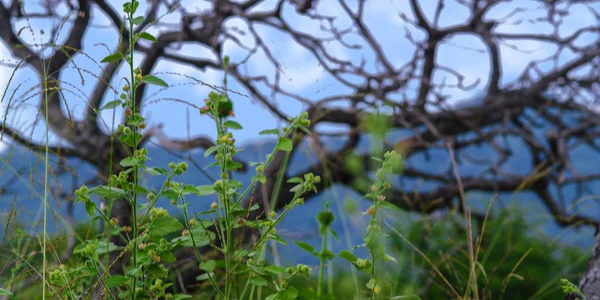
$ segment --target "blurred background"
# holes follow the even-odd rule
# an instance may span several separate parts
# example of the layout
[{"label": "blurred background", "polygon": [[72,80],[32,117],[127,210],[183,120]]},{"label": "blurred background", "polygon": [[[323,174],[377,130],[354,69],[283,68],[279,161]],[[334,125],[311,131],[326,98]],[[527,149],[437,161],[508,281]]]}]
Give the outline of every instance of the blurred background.
[{"label": "blurred background", "polygon": [[[153,74],[167,81],[169,88],[145,85],[136,100],[147,122],[143,137],[153,166],[165,167],[170,161],[186,161],[191,166],[181,181],[196,185],[210,184],[219,175],[218,169],[203,169],[215,160],[203,154],[217,136],[213,120],[198,113],[210,91],[226,91],[233,102],[234,119],[244,127],[233,132],[238,146],[244,150],[235,156],[247,167],[232,176],[247,185],[255,173],[249,162],[264,161],[275,145],[275,140],[258,132],[288,125],[288,118],[309,111],[311,135],[298,136],[289,163],[278,159],[267,171],[267,182],[272,184],[282,169],[288,179],[310,171],[325,178],[317,193],[285,218],[278,231],[284,238],[319,246],[317,214],[327,202],[336,217],[333,226],[339,237],[328,242],[335,253],[361,243],[369,220],[362,213],[371,205],[363,196],[375,176],[368,159],[382,149],[399,151],[403,157],[403,169],[392,177],[393,192],[386,199],[394,208],[385,211],[390,237],[388,245],[400,263],[389,270],[402,291],[419,294],[426,299],[444,299],[449,292],[431,267],[432,260],[456,286],[466,286],[466,256],[461,190],[472,212],[474,234],[481,246],[483,297],[517,299],[560,299],[557,281],[564,276],[578,283],[592,252],[600,207],[596,196],[600,191],[598,96],[600,92],[600,1],[376,0],[299,0],[191,1],[143,0],[138,11],[147,19],[134,30],[154,34],[157,43],[140,40],[134,51],[143,74]],[[52,216],[48,231],[73,243],[78,230],[98,230],[100,224],[90,223],[83,205],[73,203],[73,191],[83,184],[91,187],[100,184],[119,167],[111,168],[110,157],[117,162],[126,154],[110,145],[125,112],[120,106],[100,109],[118,97],[129,71],[125,63],[100,63],[108,54],[127,50],[121,0],[68,0],[18,1],[0,0],[0,83],[2,98],[0,109],[0,218],[3,224],[0,236],[6,244],[15,235],[34,237],[39,233],[44,189],[44,143],[50,144],[52,177],[49,181]],[[318,260],[291,243],[273,246],[268,256],[274,264],[318,264]],[[339,297],[352,288],[351,267],[335,259],[328,271],[339,282]],[[53,80],[46,118],[40,78],[46,73]],[[191,196],[191,209],[198,212],[208,209],[215,198]],[[254,200],[263,209],[274,189],[270,184]],[[180,211],[163,198],[157,204],[178,216]],[[143,182],[156,191],[163,181],[151,178]],[[276,201],[279,208],[289,200],[283,192]],[[223,59],[231,57],[225,74]],[[36,251],[34,242],[26,252]]]}]

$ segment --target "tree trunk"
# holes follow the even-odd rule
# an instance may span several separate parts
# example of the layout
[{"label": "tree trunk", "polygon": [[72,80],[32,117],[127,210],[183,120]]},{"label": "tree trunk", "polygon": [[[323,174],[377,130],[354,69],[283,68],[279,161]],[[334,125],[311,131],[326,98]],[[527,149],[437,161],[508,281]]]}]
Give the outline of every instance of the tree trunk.
[{"label": "tree trunk", "polygon": [[[597,230],[595,237],[595,244],[593,250],[592,255],[589,261],[588,266],[586,271],[580,280],[579,287],[582,293],[586,296],[587,300],[600,300],[600,232]],[[566,299],[571,300],[578,299],[573,296],[567,296]]]}]

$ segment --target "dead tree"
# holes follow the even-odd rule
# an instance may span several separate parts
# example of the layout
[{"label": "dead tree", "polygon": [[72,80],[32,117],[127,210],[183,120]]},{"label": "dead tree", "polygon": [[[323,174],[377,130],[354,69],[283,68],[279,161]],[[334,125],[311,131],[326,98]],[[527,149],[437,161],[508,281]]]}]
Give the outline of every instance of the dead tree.
[{"label": "dead tree", "polygon": [[[588,215],[569,212],[567,199],[552,192],[552,188],[576,188],[576,198],[588,194],[589,185],[598,182],[600,173],[581,172],[573,163],[573,153],[584,146],[597,152],[600,120],[594,101],[599,97],[600,47],[597,5],[600,1],[588,0],[529,1],[540,9],[533,16],[519,1],[473,0],[439,0],[430,14],[419,0],[409,0],[406,13],[389,3],[383,9],[398,12],[396,28],[378,35],[366,19],[376,1],[278,1],[271,7],[259,0],[231,1],[214,1],[208,10],[200,11],[176,6],[174,0],[148,0],[145,21],[136,30],[152,25],[160,29],[157,44],[137,44],[135,51],[143,57],[140,68],[144,74],[150,73],[160,59],[201,69],[223,70],[224,42],[234,43],[247,52],[246,58],[229,64],[229,75],[245,88],[248,94],[284,122],[289,116],[276,105],[278,99],[298,101],[306,107],[312,119],[310,145],[321,161],[298,173],[312,172],[325,178],[318,187],[321,192],[336,182],[362,193],[362,186],[354,184],[361,175],[344,167],[345,158],[354,154],[364,130],[364,120],[374,115],[374,108],[386,105],[391,129],[411,130],[412,134],[387,146],[401,151],[407,162],[401,177],[435,182],[437,187],[427,191],[395,190],[386,199],[404,210],[426,213],[456,207],[459,190],[452,173],[434,172],[410,165],[411,159],[444,148],[447,142],[453,143],[458,158],[485,166],[479,173],[462,178],[466,191],[509,192],[519,189],[534,192],[557,222],[564,226],[597,226],[599,220]],[[129,36],[118,8],[105,0],[41,1],[44,13],[29,14],[16,0],[9,5],[0,4],[0,38],[16,59],[23,60],[39,74],[49,73],[53,89],[64,88],[60,75],[72,58],[87,49],[81,40],[94,29],[94,17],[102,13],[125,38]],[[106,64],[86,102],[88,108],[82,118],[75,121],[64,113],[60,92],[50,94],[48,117],[51,130],[70,144],[68,148],[52,147],[53,152],[79,157],[96,166],[104,178],[119,170],[119,165],[108,166],[111,136],[100,129],[98,116],[94,112],[105,100],[110,89],[107,83],[116,76],[119,63]],[[286,89],[281,78],[285,63],[278,60],[272,45],[260,31],[258,26],[269,28],[283,34],[315,60],[338,89],[334,94],[309,98]],[[64,41],[48,56],[22,41],[14,22],[32,18],[62,19],[65,15],[55,10],[60,1],[70,8],[68,21],[47,32],[67,31]],[[439,59],[452,44],[451,39],[460,36],[474,37],[479,45],[476,49],[461,49],[488,56],[489,73],[481,81],[469,78],[454,68],[443,65]],[[522,42],[550,45],[552,50],[523,65],[515,80],[507,82],[501,55],[503,46],[519,51]],[[518,140],[527,148],[529,175],[507,169],[507,161],[517,155],[505,143],[506,139]],[[251,201],[264,207],[283,161],[283,154],[279,153],[266,173],[265,193],[253,193]],[[470,106],[451,106],[447,92],[480,89],[481,102]],[[259,52],[276,74],[246,74],[243,66]],[[200,45],[214,52],[214,57],[187,57],[178,53],[176,46],[183,44]],[[181,149],[206,146],[208,139],[202,136],[183,141],[161,137],[163,144]],[[29,139],[7,123],[0,128],[14,140],[36,150],[44,150],[40,144]],[[125,201],[118,201],[111,213],[125,226],[132,210]],[[178,24],[148,24],[167,9],[182,16]],[[485,160],[470,158],[466,149],[483,144],[494,152]],[[321,142],[330,135],[346,136],[342,150],[330,151]],[[448,6],[468,12],[463,19],[440,25]],[[284,184],[277,203],[279,209],[293,198]],[[128,154],[125,147],[118,145],[113,148],[113,161],[118,162]],[[342,49],[355,57],[369,54],[370,61],[340,57],[333,49]],[[384,47],[384,39],[402,40],[404,49]],[[594,281],[584,280],[582,286],[586,292],[600,288]],[[345,129],[335,134],[320,129],[325,123]],[[588,13],[590,22],[574,22],[583,10]],[[527,24],[542,24],[546,30],[528,30]],[[309,30],[301,28],[292,18],[314,26]],[[293,142],[298,145],[310,138],[299,134]],[[242,29],[252,42],[245,45],[240,38]],[[244,28],[229,26],[226,22],[236,19]],[[135,99],[139,105],[145,100],[144,89]],[[192,285],[195,276],[189,274],[182,282]],[[578,27],[565,33],[561,29],[565,24]],[[338,8],[334,16],[327,7],[334,4]],[[413,54],[401,61],[400,51]],[[147,130],[145,141],[158,131]],[[368,154],[360,160],[368,167]],[[126,50],[127,44],[121,43],[120,51]],[[589,266],[596,266],[597,254]]]}]

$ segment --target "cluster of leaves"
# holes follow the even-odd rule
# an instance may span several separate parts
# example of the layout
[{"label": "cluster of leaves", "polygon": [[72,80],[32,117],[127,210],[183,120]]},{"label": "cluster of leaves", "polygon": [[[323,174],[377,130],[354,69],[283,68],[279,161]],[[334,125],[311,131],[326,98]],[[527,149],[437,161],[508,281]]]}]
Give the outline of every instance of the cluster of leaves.
[{"label": "cluster of leaves", "polygon": [[[136,91],[145,84],[169,87],[165,81],[153,75],[145,74],[133,65],[133,45],[140,39],[156,42],[156,38],[147,32],[134,33],[133,26],[142,24],[144,18],[135,16],[139,4],[138,0],[132,0],[122,6],[130,25],[129,50],[125,53],[117,52],[104,58],[101,62],[110,63],[125,59],[130,68],[130,77],[124,86],[119,99],[106,103],[100,110],[122,107],[127,118],[125,125],[119,125],[116,133],[121,144],[131,148],[131,156],[119,161],[122,171],[110,177],[107,184],[90,188],[84,185],[75,192],[76,202],[82,202],[92,221],[102,220],[107,228],[104,234],[76,246],[73,253],[79,256],[82,263],[56,266],[45,276],[54,296],[67,299],[79,299],[100,286],[105,297],[111,299],[187,299],[192,295],[174,293],[172,274],[165,263],[176,263],[175,251],[185,247],[193,248],[203,274],[196,278],[198,282],[209,281],[214,293],[222,299],[245,299],[262,298],[262,289],[267,290],[266,300],[282,300],[302,298],[319,299],[335,299],[334,294],[323,292],[325,265],[336,257],[344,259],[367,278],[366,288],[370,299],[405,297],[418,300],[417,296],[398,296],[401,292],[395,285],[405,280],[391,282],[383,267],[386,262],[398,263],[396,258],[386,252],[384,240],[391,238],[382,231],[378,211],[390,205],[385,200],[391,185],[387,176],[398,171],[403,159],[393,150],[372,158],[379,167],[375,173],[375,179],[365,197],[373,203],[364,213],[369,220],[363,244],[353,247],[368,249],[369,257],[359,258],[351,251],[344,250],[335,255],[327,246],[329,236],[338,237],[332,226],[335,216],[327,207],[317,215],[322,243],[319,251],[305,241],[295,243],[320,261],[317,291],[309,289],[302,295],[293,283],[300,278],[310,278],[312,270],[309,266],[301,264],[289,267],[266,265],[265,254],[269,240],[287,245],[286,240],[277,234],[276,227],[292,209],[304,203],[304,196],[316,191],[321,178],[310,173],[287,180],[296,185],[289,190],[294,193],[293,200],[278,214],[274,211],[267,212],[265,219],[251,219],[247,217],[260,205],[243,206],[242,202],[255,188],[258,183],[265,184],[268,178],[264,174],[278,151],[291,152],[294,147],[294,132],[301,131],[310,135],[310,123],[308,112],[289,120],[289,125],[281,130],[273,129],[261,131],[260,135],[276,135],[276,146],[263,162],[251,163],[256,172],[248,186],[232,178],[232,174],[244,166],[232,158],[239,153],[232,130],[242,129],[242,125],[229,118],[235,117],[233,102],[226,93],[210,92],[199,114],[213,118],[217,132],[216,145],[205,150],[204,157],[214,155],[215,161],[206,167],[219,167],[220,178],[211,185],[195,185],[179,183],[176,176],[182,176],[189,168],[185,162],[171,162],[166,168],[146,165],[150,160],[147,149],[138,149],[146,122],[135,102]],[[132,207],[131,226],[121,226],[122,222],[108,215],[114,200],[126,199]],[[378,139],[384,140],[390,120],[377,115],[366,115],[363,126]],[[188,194],[216,199],[207,211],[190,214],[186,200]],[[113,274],[109,272],[113,263],[107,259],[109,254],[119,252],[118,257],[129,256],[124,274]],[[149,190],[139,184],[143,176],[164,177],[164,183],[157,191]],[[171,215],[166,209],[157,205],[160,198],[166,199],[183,213],[183,221]],[[243,245],[234,239],[237,232],[257,232],[257,237],[251,245]],[[346,167],[357,173],[364,172],[359,156],[351,156]],[[576,286],[564,280],[561,287],[564,293],[583,296]],[[211,259],[204,258],[200,249],[206,246],[216,249],[220,255]],[[125,246],[118,246],[110,242],[112,235],[122,239]],[[103,198],[109,205],[98,207],[92,196]],[[483,275],[489,286],[495,284],[494,278]],[[483,270],[491,254],[487,254],[480,264]],[[8,290],[0,289],[0,295],[13,296]],[[507,281],[503,280],[501,289],[504,294]],[[226,71],[229,60],[226,56],[223,61]]]},{"label": "cluster of leaves", "polygon": [[364,238],[365,243],[354,248],[365,247],[369,250],[370,258],[358,258],[349,251],[341,251],[340,256],[350,262],[359,270],[369,274],[370,279],[366,286],[371,292],[371,298],[374,299],[376,295],[381,294],[385,286],[387,287],[386,292],[391,293],[391,283],[386,283],[376,271],[376,263],[379,261],[388,261],[397,262],[395,258],[385,252],[383,238],[390,238],[382,230],[377,217],[377,211],[389,204],[385,201],[386,197],[384,193],[392,187],[386,176],[392,173],[401,161],[401,157],[394,151],[389,151],[384,154],[384,159],[375,157],[371,158],[382,165],[376,172],[376,180],[365,197],[373,202],[365,213],[370,219]]},{"label": "cluster of leaves", "polygon": [[575,299],[578,300],[587,300],[587,298],[583,294],[578,287],[578,286],[571,282],[567,279],[563,278],[561,278],[561,289],[565,295],[575,295]]},{"label": "cluster of leaves", "polygon": [[[579,247],[560,244],[532,229],[535,228],[519,210],[511,209],[506,212],[490,215],[485,224],[485,228],[476,234],[478,247],[477,276],[481,299],[556,299],[561,293],[559,287],[560,277],[576,278],[585,270],[588,257]],[[394,271],[394,281],[404,283],[400,288],[402,293],[411,293],[424,294],[433,299],[451,297],[453,294],[448,285],[457,291],[466,290],[468,282],[469,268],[469,258],[464,249],[467,242],[461,216],[457,214],[450,214],[440,218],[430,219],[426,217],[416,221],[392,223],[404,235],[391,234],[390,250],[398,259],[400,264],[408,267]]]},{"label": "cluster of leaves", "polygon": [[[199,261],[199,268],[205,272],[196,279],[202,281],[208,280],[216,293],[225,299],[253,297],[255,290],[272,283],[276,290],[265,299],[296,299],[298,291],[287,283],[298,275],[308,276],[312,270],[303,264],[291,267],[266,266],[262,255],[269,240],[286,243],[276,232],[275,227],[293,207],[304,204],[304,195],[314,191],[321,178],[308,173],[302,178],[293,178],[288,181],[296,184],[292,189],[294,200],[284,208],[280,216],[272,210],[265,219],[245,219],[249,214],[260,206],[242,207],[241,202],[258,182],[266,183],[264,172],[278,151],[289,152],[293,150],[292,134],[297,130],[309,132],[310,121],[306,112],[290,120],[290,124],[280,132],[276,129],[266,130],[260,134],[275,134],[278,138],[277,146],[264,162],[254,163],[256,174],[245,190],[241,182],[231,178],[231,174],[243,166],[232,158],[238,151],[231,130],[242,129],[240,124],[227,118],[234,116],[232,100],[225,94],[211,92],[200,113],[209,116],[214,120],[218,135],[215,146],[205,150],[205,157],[214,154],[215,162],[206,167],[220,167],[220,178],[211,185],[196,186],[177,182],[176,177],[184,174],[188,168],[187,163],[170,163],[168,169],[146,165],[149,160],[147,150],[138,148],[145,122],[135,105],[135,91],[144,84],[168,86],[163,80],[152,75],[143,75],[140,69],[133,66],[133,52],[111,54],[101,61],[108,63],[123,59],[129,64],[131,72],[129,83],[123,87],[120,99],[108,103],[101,109],[110,109],[120,106],[125,109],[126,124],[118,127],[117,133],[122,144],[132,148],[132,155],[119,162],[123,170],[109,178],[108,184],[89,189],[84,185],[75,192],[77,202],[82,202],[93,220],[101,219],[107,224],[106,241],[100,238],[89,240],[77,246],[74,253],[81,256],[83,263],[73,267],[59,266],[51,272],[48,281],[56,295],[75,300],[95,285],[101,284],[107,298],[154,299],[183,299],[191,296],[182,294],[171,294],[172,283],[168,279],[170,273],[164,263],[176,262],[175,250],[184,247],[193,247]],[[121,226],[121,221],[107,215],[113,201],[125,198],[133,208],[131,226]],[[185,197],[189,194],[218,197],[208,210],[190,218]],[[101,259],[114,251],[131,256],[124,274],[109,274],[110,262]],[[244,228],[259,232],[259,238],[249,247],[240,249],[238,241],[233,240],[234,231]],[[164,176],[164,183],[159,191],[150,191],[138,184],[143,176]],[[140,2],[133,0],[123,6],[133,33],[133,26],[142,23],[142,17],[134,17]],[[201,255],[200,248],[209,244],[222,254],[222,272],[218,272],[218,259],[205,260]],[[156,206],[162,196],[183,212],[183,222],[168,214],[166,209]],[[142,32],[130,38],[130,50],[139,38],[156,41],[149,33]],[[98,196],[109,202],[108,207],[97,207],[91,196]],[[121,247],[109,242],[109,236],[119,236],[126,246]],[[199,218],[202,214],[212,216],[212,220]],[[148,202],[141,202],[143,196]]]}]

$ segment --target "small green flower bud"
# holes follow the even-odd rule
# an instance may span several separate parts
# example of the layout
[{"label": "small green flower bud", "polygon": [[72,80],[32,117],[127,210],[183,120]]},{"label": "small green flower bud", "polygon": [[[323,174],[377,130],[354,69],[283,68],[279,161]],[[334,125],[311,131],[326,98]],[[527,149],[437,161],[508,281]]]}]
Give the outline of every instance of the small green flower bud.
[{"label": "small green flower bud", "polygon": [[187,171],[188,170],[188,166],[187,163],[183,162],[182,162],[180,163],[179,163],[177,167],[183,171]]},{"label": "small green flower bud", "polygon": [[147,198],[149,201],[153,201],[157,198],[156,197],[155,193],[151,192],[149,192],[147,196]]}]

